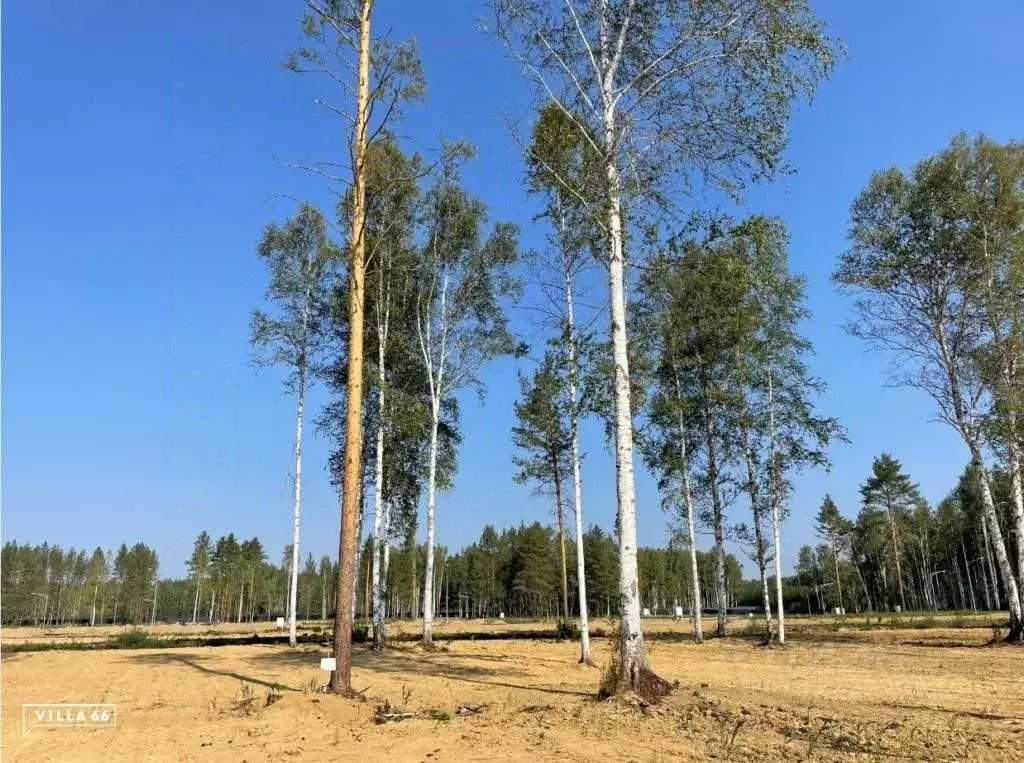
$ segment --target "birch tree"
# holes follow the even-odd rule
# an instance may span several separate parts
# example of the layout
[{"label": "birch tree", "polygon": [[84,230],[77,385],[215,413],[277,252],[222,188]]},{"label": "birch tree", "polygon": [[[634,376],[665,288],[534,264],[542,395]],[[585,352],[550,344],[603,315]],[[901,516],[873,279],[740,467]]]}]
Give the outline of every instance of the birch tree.
[{"label": "birch tree", "polygon": [[465,147],[454,147],[444,161],[431,187],[426,192],[423,216],[423,241],[418,265],[415,313],[419,347],[429,391],[431,420],[428,457],[426,524],[426,557],[423,592],[423,644],[432,645],[436,489],[438,484],[438,432],[443,413],[442,404],[458,391],[469,387],[483,394],[478,374],[484,364],[500,355],[516,353],[519,349],[509,329],[502,303],[518,295],[520,282],[511,273],[517,257],[517,227],[508,223],[495,223],[489,235],[484,236],[486,209],[483,203],[469,194],[459,183],[458,164],[469,155]]},{"label": "birch tree", "polygon": [[325,223],[320,211],[308,204],[303,204],[294,216],[282,226],[271,224],[265,230],[257,251],[258,256],[268,267],[270,278],[265,299],[274,306],[274,313],[254,310],[251,322],[251,339],[256,363],[261,366],[284,366],[289,369],[285,387],[296,396],[296,423],[294,445],[292,548],[293,560],[287,611],[290,645],[296,646],[296,604],[302,493],[302,449],[305,399],[312,368],[323,348],[322,335],[318,326],[330,284],[333,266],[338,258],[338,250],[327,236]]},{"label": "birch tree", "polygon": [[650,365],[653,370],[653,391],[648,402],[648,423],[641,441],[641,448],[648,466],[659,475],[659,488],[665,506],[682,516],[690,567],[691,602],[694,636],[696,643],[703,642],[702,608],[703,603],[697,557],[695,500],[691,480],[695,448],[692,440],[696,435],[694,407],[684,393],[684,365],[687,359],[681,354],[680,340],[683,329],[678,311],[680,306],[678,293],[673,287],[678,284],[667,275],[667,263],[653,263],[648,277],[642,280],[639,313],[640,334],[648,352],[657,355]]},{"label": "birch tree", "polygon": [[986,529],[1005,590],[1009,615],[1009,637],[1014,640],[1024,637],[1019,590],[998,519],[983,448],[987,389],[977,361],[977,351],[987,343],[986,316],[977,306],[976,291],[979,275],[976,258],[963,248],[964,217],[946,213],[947,187],[942,155],[919,162],[908,176],[896,167],[876,173],[852,204],[851,246],[841,257],[833,279],[855,299],[851,331],[874,347],[891,353],[894,359],[893,382],[929,393],[935,403],[939,420],[951,426],[963,439],[977,472]]},{"label": "birch tree", "polygon": [[590,260],[588,250],[600,245],[600,236],[595,237],[591,205],[570,191],[563,180],[581,189],[595,184],[584,182],[585,177],[598,169],[595,155],[588,142],[581,137],[575,123],[556,104],[550,103],[540,109],[526,154],[528,190],[542,198],[542,215],[550,227],[549,246],[530,259],[536,272],[534,280],[545,300],[539,308],[556,332],[555,346],[562,357],[565,369],[563,391],[569,434],[569,455],[572,478],[581,645],[580,663],[591,663],[586,586],[585,557],[583,550],[582,484],[580,466],[579,424],[585,406],[581,398],[584,359],[590,336],[588,326],[593,320],[580,317],[581,283]]},{"label": "birch tree", "polygon": [[[810,374],[806,360],[814,348],[801,332],[801,325],[811,317],[805,303],[805,278],[790,272],[788,262],[788,237],[781,220],[753,215],[735,228],[734,241],[749,270],[750,298],[756,318],[753,339],[744,360],[741,378],[745,379],[745,414],[754,413],[755,442],[761,445],[763,455],[749,460],[763,463],[762,489],[751,495],[752,503],[763,494],[767,500],[766,510],[759,513],[771,521],[779,644],[785,644],[785,604],[783,599],[781,525],[788,512],[786,502],[791,489],[790,475],[807,468],[830,467],[827,450],[831,443],[847,441],[846,432],[835,418],[821,415],[816,411],[816,400],[827,389],[824,382]],[[771,621],[767,592],[767,575],[762,571],[762,584],[765,589],[766,620]],[[763,567],[765,554],[759,554],[759,564]]]},{"label": "birch tree", "polygon": [[383,647],[385,619],[384,595],[386,579],[382,573],[383,556],[391,505],[387,495],[398,495],[385,484],[385,475],[394,472],[385,468],[385,447],[402,446],[398,439],[402,435],[417,437],[416,433],[394,421],[394,417],[413,413],[410,405],[423,390],[421,368],[415,363],[414,282],[411,277],[414,263],[414,236],[419,197],[418,179],[423,173],[418,157],[406,157],[394,142],[381,140],[369,148],[367,168],[367,214],[365,232],[368,253],[367,272],[369,310],[372,320],[368,334],[376,352],[375,362],[371,362],[375,377],[371,392],[376,404],[373,482],[374,494],[372,533],[372,597],[374,649]]},{"label": "birch tree", "polygon": [[[660,255],[652,259],[641,282],[641,296],[636,311],[653,350],[660,353],[655,362],[656,385],[650,407],[649,463],[662,475],[662,486],[682,491],[667,497],[673,506],[683,508],[687,525],[691,512],[712,530],[714,541],[714,591],[718,612],[717,635],[725,637],[727,608],[725,539],[733,534],[725,514],[744,484],[733,474],[736,462],[743,457],[740,421],[743,400],[737,374],[735,348],[747,342],[750,322],[746,264],[734,257],[717,226],[710,226],[703,240],[682,236],[671,240]],[[688,503],[686,497],[691,468],[695,476]]]},{"label": "birch tree", "polygon": [[933,160],[931,172],[942,189],[940,213],[959,237],[950,245],[970,257],[976,271],[969,298],[983,317],[985,336],[976,356],[991,401],[985,429],[993,450],[1003,458],[1009,476],[1013,531],[1017,541],[1016,569],[1019,588],[1024,582],[1024,488],[1022,482],[1022,449],[1024,445],[1024,312],[1024,143],[1015,140],[1001,145],[981,134],[973,139],[961,134],[955,137],[948,148]]},{"label": "birch tree", "polygon": [[632,416],[626,314],[626,232],[631,222],[623,217],[625,182],[632,177],[637,188],[654,194],[660,181],[679,180],[670,190],[677,193],[697,177],[738,192],[747,178],[773,175],[778,169],[792,99],[812,92],[818,80],[831,68],[835,49],[804,0],[727,0],[715,3],[619,1],[492,0],[494,29],[536,86],[537,95],[564,110],[600,159],[600,186],[596,194],[565,184],[583,199],[597,200],[591,208],[607,244],[602,258],[608,269],[610,332],[613,359],[617,502],[620,554],[620,689],[638,687],[646,664],[641,628],[637,578]]}]

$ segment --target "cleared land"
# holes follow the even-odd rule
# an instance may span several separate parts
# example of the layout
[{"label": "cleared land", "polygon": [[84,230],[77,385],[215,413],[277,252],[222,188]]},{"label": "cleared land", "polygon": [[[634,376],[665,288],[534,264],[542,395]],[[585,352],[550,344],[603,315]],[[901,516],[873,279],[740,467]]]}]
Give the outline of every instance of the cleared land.
[{"label": "cleared land", "polygon": [[[680,687],[658,706],[647,706],[636,698],[597,700],[601,669],[576,665],[575,643],[532,639],[496,641],[444,640],[444,632],[532,630],[545,625],[463,622],[439,628],[440,649],[430,653],[405,642],[381,655],[359,647],[353,681],[367,701],[347,701],[314,691],[327,677],[317,669],[324,647],[234,646],[158,649],[8,653],[3,658],[3,760],[378,760],[708,760],[839,760],[880,758],[1003,761],[1016,759],[1024,741],[1024,649],[987,645],[992,631],[976,627],[900,627],[852,617],[847,623],[808,619],[792,623],[793,642],[784,649],[766,649],[739,635],[698,645],[684,641],[687,623],[651,620],[648,651],[654,670]],[[119,707],[117,729],[36,729],[22,736],[21,704],[32,702],[114,702]],[[379,723],[373,716],[387,700],[392,713],[404,711],[416,717]],[[46,636],[28,629],[6,629],[4,644]],[[595,658],[602,667],[610,656],[611,639],[595,640]],[[197,627],[163,626],[160,635],[195,634]],[[216,627],[250,636],[253,627]],[[416,630],[411,623],[393,627],[395,632]]]}]

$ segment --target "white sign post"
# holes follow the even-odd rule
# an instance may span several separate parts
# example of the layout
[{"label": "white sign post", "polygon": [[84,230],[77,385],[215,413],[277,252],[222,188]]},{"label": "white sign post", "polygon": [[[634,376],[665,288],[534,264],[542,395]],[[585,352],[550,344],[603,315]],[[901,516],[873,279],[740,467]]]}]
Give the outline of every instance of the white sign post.
[{"label": "white sign post", "polygon": [[328,671],[332,672],[337,669],[336,662],[336,658],[330,657],[323,657],[320,661],[320,669],[324,671]]},{"label": "white sign post", "polygon": [[285,626],[285,617],[277,617],[275,625],[276,629],[283,629]]}]

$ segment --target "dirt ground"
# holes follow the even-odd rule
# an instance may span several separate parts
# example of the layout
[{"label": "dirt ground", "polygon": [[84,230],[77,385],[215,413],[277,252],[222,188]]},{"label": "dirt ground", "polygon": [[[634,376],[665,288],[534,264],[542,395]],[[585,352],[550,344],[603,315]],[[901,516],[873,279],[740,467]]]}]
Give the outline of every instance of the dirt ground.
[{"label": "dirt ground", "polygon": [[[1024,746],[1024,649],[984,645],[992,634],[984,629],[836,628],[821,632],[820,622],[794,622],[791,645],[767,649],[740,635],[701,644],[651,638],[647,648],[652,669],[680,686],[659,705],[647,706],[636,698],[598,700],[595,694],[612,645],[609,638],[594,639],[596,668],[576,664],[578,645],[554,640],[444,641],[442,626],[436,652],[406,643],[380,654],[358,647],[353,682],[366,701],[345,700],[315,691],[328,677],[318,669],[322,647],[234,646],[152,650],[58,651],[5,654],[2,665],[2,760],[7,761],[247,761],[383,759],[402,761],[501,760],[835,760],[893,758],[909,760],[1019,760]],[[22,734],[22,704],[36,702],[116,702],[118,727],[90,729],[38,728]],[[385,700],[393,707],[425,716],[379,724],[372,717]],[[685,632],[686,623],[650,621],[652,633]],[[483,628],[463,623],[448,626],[449,630]],[[505,624],[500,628],[525,629],[538,626]],[[460,716],[460,706],[477,710]]]}]

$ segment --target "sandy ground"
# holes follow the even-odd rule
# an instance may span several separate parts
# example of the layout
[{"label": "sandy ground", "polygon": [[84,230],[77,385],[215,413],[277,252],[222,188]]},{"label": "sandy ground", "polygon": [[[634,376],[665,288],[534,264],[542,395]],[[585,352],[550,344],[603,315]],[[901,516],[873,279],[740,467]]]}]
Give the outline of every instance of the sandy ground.
[{"label": "sandy ground", "polygon": [[[798,639],[784,649],[766,649],[740,637],[697,644],[650,640],[647,651],[654,670],[680,686],[663,704],[645,707],[635,699],[596,700],[602,669],[576,665],[577,645],[550,641],[453,641],[430,653],[409,644],[377,655],[362,647],[357,650],[353,684],[368,698],[360,703],[309,690],[327,679],[318,669],[321,647],[234,646],[159,650],[25,653],[5,655],[3,662],[2,757],[4,761],[247,761],[383,759],[403,761],[498,760],[835,760],[893,758],[909,760],[1019,760],[1024,742],[1024,650],[1014,647],[985,647],[986,630],[929,629],[832,631],[826,640]],[[118,727],[99,729],[35,729],[23,736],[21,704],[32,702],[116,702]],[[417,718],[383,724],[373,723],[374,709],[385,701],[411,711],[441,710],[449,720]],[[610,640],[598,638],[594,645],[598,665],[608,662]],[[477,713],[459,716],[458,707],[486,703]],[[284,687],[279,700],[266,703],[275,683]],[[652,629],[669,629],[673,625],[652,623]]]}]

